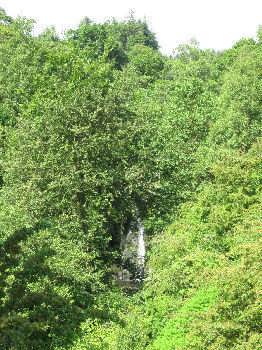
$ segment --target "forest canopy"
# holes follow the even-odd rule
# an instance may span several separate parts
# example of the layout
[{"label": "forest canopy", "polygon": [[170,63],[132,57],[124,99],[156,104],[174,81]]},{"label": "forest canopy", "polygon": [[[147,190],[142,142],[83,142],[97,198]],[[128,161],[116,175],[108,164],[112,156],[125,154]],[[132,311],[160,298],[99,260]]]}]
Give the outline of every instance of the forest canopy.
[{"label": "forest canopy", "polygon": [[[23,18],[11,18],[0,8],[0,349],[7,350],[257,350],[262,349],[261,334],[261,265],[262,105],[262,32],[260,27],[256,39],[243,38],[226,51],[202,50],[195,41],[179,46],[170,57],[162,54],[155,36],[146,22],[132,17],[122,21],[111,20],[97,24],[86,17],[77,28],[69,30],[61,38],[52,27],[37,35],[33,34],[34,20]],[[122,262],[122,240],[128,233],[133,222],[139,219],[143,222],[147,250],[144,277],[133,291],[121,286],[117,278]]]}]

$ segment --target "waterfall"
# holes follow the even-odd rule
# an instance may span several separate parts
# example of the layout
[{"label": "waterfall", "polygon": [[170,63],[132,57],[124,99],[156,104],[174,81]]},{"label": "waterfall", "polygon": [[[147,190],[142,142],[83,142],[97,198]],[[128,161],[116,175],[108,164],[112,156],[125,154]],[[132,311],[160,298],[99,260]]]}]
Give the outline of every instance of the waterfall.
[{"label": "waterfall", "polygon": [[137,253],[138,265],[143,268],[144,268],[145,258],[145,249],[144,232],[144,227],[139,217],[137,221],[138,233],[138,238],[137,249]]},{"label": "waterfall", "polygon": [[134,221],[130,223],[129,228],[125,236],[122,237],[121,242],[122,260],[120,273],[118,275],[118,280],[121,281],[121,285],[125,285],[129,288],[135,289],[144,280],[145,258],[146,252],[144,227],[142,221],[138,214]]},{"label": "waterfall", "polygon": [[144,227],[142,223],[140,218],[138,216],[137,223],[138,232],[137,247],[137,254],[138,274],[138,280],[142,280],[144,276],[145,255],[146,251],[145,247],[144,234]]}]

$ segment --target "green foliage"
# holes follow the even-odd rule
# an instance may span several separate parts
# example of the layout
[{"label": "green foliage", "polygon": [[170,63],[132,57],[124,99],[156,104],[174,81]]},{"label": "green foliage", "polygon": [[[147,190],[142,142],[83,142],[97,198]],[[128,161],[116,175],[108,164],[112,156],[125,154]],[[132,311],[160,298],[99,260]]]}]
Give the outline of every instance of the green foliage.
[{"label": "green foliage", "polygon": [[[149,275],[142,293],[143,299],[138,312],[134,307],[133,316],[129,316],[130,322],[126,328],[125,338],[133,339],[129,348],[164,349],[244,349],[249,348],[260,349],[261,345],[259,326],[261,322],[261,311],[258,306],[261,287],[261,241],[261,149],[261,114],[259,109],[260,63],[259,57],[261,49],[248,41],[242,43],[232,54],[241,56],[238,61],[229,63],[232,67],[230,72],[225,72],[215,86],[212,81],[217,75],[222,66],[213,60],[215,65],[209,74],[208,91],[214,91],[215,102],[211,108],[214,113],[207,130],[207,138],[197,149],[191,175],[198,186],[191,200],[182,205],[174,222],[165,233],[152,240],[149,264]],[[136,317],[140,312],[144,315],[136,320],[143,326],[144,334],[143,338],[137,337],[133,331],[132,317]],[[187,309],[191,305],[195,305],[197,311]],[[242,123],[239,116],[245,119],[247,123]],[[193,62],[198,62],[199,57],[194,57]],[[202,72],[205,72],[202,60]],[[203,125],[208,126],[206,119]],[[189,102],[193,102],[191,94]],[[180,94],[179,102],[183,101]],[[179,147],[180,155],[183,148]],[[170,175],[173,182],[175,177]],[[179,61],[174,63],[182,65]]]},{"label": "green foliage", "polygon": [[75,30],[69,30],[67,34],[67,38],[80,48],[86,48],[92,59],[96,59],[102,57],[108,62],[113,62],[113,63],[117,69],[121,69],[128,61],[128,52],[134,45],[142,45],[156,50],[158,48],[158,44],[153,33],[149,29],[147,23],[140,21],[136,21],[132,16],[126,21],[121,23],[114,20],[101,24],[97,24],[88,19],[82,21],[78,28]]},{"label": "green foliage", "polygon": [[1,295],[0,342],[4,349],[15,348],[22,349],[35,348],[33,349],[49,348],[53,342],[58,344],[70,339],[77,324],[86,317],[86,309],[91,313],[94,294],[102,288],[99,284],[99,272],[95,272],[90,263],[91,255],[77,242],[68,240],[49,230],[38,230],[24,230],[17,233],[4,242],[1,253],[3,257],[1,261]]},{"label": "green foliage", "polygon": [[164,60],[159,52],[149,47],[142,45],[135,45],[129,52],[128,56],[131,67],[133,67],[138,74],[149,77],[154,80],[159,79],[162,72],[164,68]]},{"label": "green foliage", "polygon": [[183,348],[189,346],[190,342],[186,339],[186,335],[191,327],[191,323],[197,315],[199,316],[202,312],[209,308],[211,304],[215,302],[217,291],[213,289],[208,288],[204,290],[199,290],[192,298],[185,302],[181,308],[170,318],[166,323],[164,327],[152,345],[151,349],[165,350],[169,350]]},{"label": "green foliage", "polygon": [[[262,53],[260,28],[257,40],[243,38],[229,50],[220,53],[200,49],[196,41],[179,46],[172,57],[165,57],[158,50],[157,41],[145,22],[131,18],[121,22],[113,20],[98,25],[85,17],[78,27],[60,38],[52,27],[37,36],[32,35],[33,21],[22,18],[12,19],[0,8],[0,348],[4,350],[142,350],[257,350],[261,348],[260,328],[261,324],[260,296],[261,292],[261,192],[262,178],[261,69]],[[119,268],[121,257],[121,241],[138,213],[144,222],[149,249],[145,280],[141,289],[133,295],[127,295],[117,284],[112,271]]]}]

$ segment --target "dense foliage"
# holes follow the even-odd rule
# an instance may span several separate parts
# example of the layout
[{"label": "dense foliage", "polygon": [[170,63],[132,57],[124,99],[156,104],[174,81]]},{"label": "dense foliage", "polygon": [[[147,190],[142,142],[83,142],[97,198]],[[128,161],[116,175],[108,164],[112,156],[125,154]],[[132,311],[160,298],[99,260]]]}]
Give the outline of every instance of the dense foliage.
[{"label": "dense foliage", "polygon": [[[262,37],[260,29],[257,40],[243,38],[230,49],[219,53],[209,50],[201,50],[195,42],[178,47],[171,58],[160,53],[156,39],[146,23],[133,18],[120,22],[113,20],[99,25],[85,18],[77,28],[69,31],[61,39],[52,27],[37,36],[32,34],[33,21],[22,18],[13,19],[0,9],[0,348],[4,350],[85,350],[261,350],[261,261],[262,109]],[[119,287],[114,276],[115,266],[119,266],[121,257],[121,237],[128,231],[130,222],[136,218],[138,211],[146,229],[148,252],[145,281],[139,291],[132,295]]]}]

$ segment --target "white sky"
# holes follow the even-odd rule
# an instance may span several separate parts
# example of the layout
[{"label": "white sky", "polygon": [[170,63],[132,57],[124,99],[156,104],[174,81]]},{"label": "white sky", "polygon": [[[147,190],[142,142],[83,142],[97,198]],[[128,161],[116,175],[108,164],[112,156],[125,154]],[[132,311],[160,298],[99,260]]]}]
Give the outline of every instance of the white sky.
[{"label": "white sky", "polygon": [[146,18],[150,27],[156,34],[163,52],[170,53],[179,44],[186,42],[192,38],[196,38],[200,43],[200,47],[207,48],[222,49],[230,47],[232,43],[238,40],[242,37],[255,37],[258,26],[262,23],[262,0],[154,0],[51,0],[0,0],[0,7],[3,7],[9,15],[14,16],[20,15],[33,18],[37,20],[37,29],[41,30],[47,26],[55,25],[58,31],[61,32],[68,28],[76,26],[85,15],[93,20],[99,22],[111,17],[115,17],[119,19],[127,17],[130,10],[134,9],[137,18]]}]

